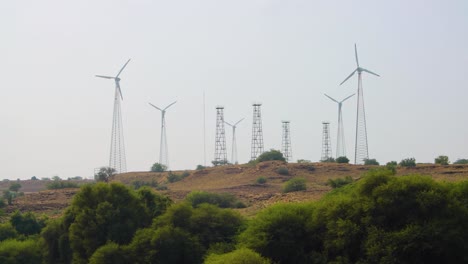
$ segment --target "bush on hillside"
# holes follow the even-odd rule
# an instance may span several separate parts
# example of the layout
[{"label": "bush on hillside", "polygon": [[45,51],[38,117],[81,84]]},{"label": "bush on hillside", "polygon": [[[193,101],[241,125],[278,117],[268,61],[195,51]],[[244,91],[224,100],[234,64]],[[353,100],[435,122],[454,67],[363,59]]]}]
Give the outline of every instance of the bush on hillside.
[{"label": "bush on hillside", "polygon": [[332,157],[327,158],[322,160],[320,160],[320,162],[327,163],[334,163],[335,161],[336,160]]},{"label": "bush on hillside", "polygon": [[375,159],[364,159],[364,165],[380,165],[378,161]]},{"label": "bush on hillside", "polygon": [[306,182],[307,181],[303,178],[293,178],[289,180],[284,184],[283,191],[284,193],[300,191],[305,190],[307,189]]},{"label": "bush on hillside", "polygon": [[278,150],[271,149],[270,151],[267,151],[258,156],[256,160],[258,162],[269,161],[273,160],[286,161],[286,160],[281,152]]},{"label": "bush on hillside", "polygon": [[185,178],[190,175],[188,172],[185,172],[181,174],[177,174],[170,171],[168,174],[167,178],[168,182],[172,183],[183,180]]},{"label": "bush on hillside", "polygon": [[337,157],[335,161],[337,162],[335,163],[349,163],[350,160],[345,156],[340,156],[342,157]]},{"label": "bush on hillside", "polygon": [[204,264],[270,264],[271,262],[267,259],[262,257],[261,255],[254,251],[246,248],[241,248],[231,252],[223,254],[209,254],[205,260]]},{"label": "bush on hillside", "polygon": [[327,185],[328,185],[335,189],[351,183],[354,181],[352,177],[351,176],[347,176],[343,178],[330,179],[327,181]]},{"label": "bush on hillside", "polygon": [[149,181],[139,180],[135,180],[131,182],[131,184],[135,190],[137,190],[145,186],[149,187],[153,187],[154,188],[158,187],[158,185],[157,181],[153,180]]},{"label": "bush on hillside", "polygon": [[185,199],[188,202],[194,207],[198,207],[200,205],[204,203],[215,205],[221,208],[243,208],[246,206],[238,198],[231,194],[227,193],[211,193],[203,191],[193,191],[187,195]]},{"label": "bush on hillside", "polygon": [[55,189],[74,188],[78,188],[80,187],[78,183],[69,181],[58,180],[54,180],[46,184],[46,188],[50,190]]},{"label": "bush on hillside", "polygon": [[448,165],[450,162],[448,156],[445,156],[441,155],[436,158],[435,159],[435,164],[446,165]]},{"label": "bush on hillside", "polygon": [[289,175],[289,171],[288,168],[284,167],[279,167],[276,171],[278,174],[283,175]]},{"label": "bush on hillside", "polygon": [[459,159],[452,164],[468,164],[468,159]]},{"label": "bush on hillside", "polygon": [[256,180],[256,183],[259,184],[264,184],[268,181],[267,180],[265,177],[261,176],[262,177],[258,177]]},{"label": "bush on hillside", "polygon": [[152,166],[150,171],[153,172],[163,172],[167,170],[167,166],[163,164],[158,163],[154,163]]},{"label": "bush on hillside", "polygon": [[101,167],[98,172],[94,175],[95,180],[101,182],[108,182],[111,178],[117,174],[117,172],[114,168],[108,167]]},{"label": "bush on hillside", "polygon": [[399,165],[403,167],[415,167],[416,165],[416,163],[415,158],[407,158],[400,161]]}]

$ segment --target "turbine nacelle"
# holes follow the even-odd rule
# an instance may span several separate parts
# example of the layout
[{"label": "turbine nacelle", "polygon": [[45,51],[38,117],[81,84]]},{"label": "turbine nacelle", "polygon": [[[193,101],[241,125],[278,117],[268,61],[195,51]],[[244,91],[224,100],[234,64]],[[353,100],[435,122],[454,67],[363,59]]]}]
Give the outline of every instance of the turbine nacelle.
[{"label": "turbine nacelle", "polygon": [[357,47],[355,43],[355,56],[357,68],[342,82],[339,84],[341,85],[349,79],[357,72],[359,73],[357,74],[361,74],[362,72],[366,72],[370,74],[374,75],[378,77],[381,77],[378,74],[364,68],[360,67],[358,58]]},{"label": "turbine nacelle", "polygon": [[128,60],[121,69],[115,77],[109,76],[95,75],[96,77],[108,79],[114,79],[116,86],[116,88],[119,92],[121,98],[123,101],[123,97],[121,89],[119,84],[121,79],[119,77],[122,72],[129,62],[130,60],[129,58]]}]

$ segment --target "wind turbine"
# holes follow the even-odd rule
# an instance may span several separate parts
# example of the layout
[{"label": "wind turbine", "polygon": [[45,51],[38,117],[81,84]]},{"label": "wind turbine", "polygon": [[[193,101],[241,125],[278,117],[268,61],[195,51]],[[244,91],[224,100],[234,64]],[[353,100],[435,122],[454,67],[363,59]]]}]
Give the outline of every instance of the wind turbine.
[{"label": "wind turbine", "polygon": [[365,114],[364,101],[362,83],[362,72],[366,72],[373,75],[380,77],[381,76],[371,71],[364,68],[360,67],[358,59],[357,47],[355,43],[355,55],[357,67],[340,85],[341,85],[353,76],[357,71],[358,75],[358,89],[357,112],[356,127],[355,150],[355,157],[354,164],[362,163],[364,160],[369,158],[368,149],[367,134]]},{"label": "wind turbine", "polygon": [[243,118],[242,118],[233,125],[225,121],[223,122],[232,127],[232,151],[231,162],[234,164],[238,164],[237,155],[236,137],[236,133],[235,135],[237,125],[242,121],[245,119]]},{"label": "wind turbine", "polygon": [[161,111],[161,129],[160,148],[159,163],[166,166],[167,168],[169,167],[168,150],[166,133],[165,116],[166,111],[170,106],[174,105],[177,101],[175,101],[162,109],[150,103],[148,104],[150,105],[160,111]]},{"label": "wind turbine", "polygon": [[346,157],[346,148],[344,132],[344,128],[342,118],[342,103],[348,99],[355,95],[356,94],[353,94],[340,101],[338,101],[331,97],[326,94],[323,94],[327,97],[338,104],[338,125],[337,142],[337,146],[336,157]]},{"label": "wind turbine", "polygon": [[124,141],[122,121],[121,108],[121,100],[123,100],[122,92],[120,86],[120,80],[119,76],[130,61],[130,58],[120,70],[115,77],[108,76],[96,75],[96,77],[108,79],[114,79],[115,83],[114,108],[111,141],[110,156],[109,163],[109,167],[113,168],[119,173],[126,172],[126,165],[125,146]]}]

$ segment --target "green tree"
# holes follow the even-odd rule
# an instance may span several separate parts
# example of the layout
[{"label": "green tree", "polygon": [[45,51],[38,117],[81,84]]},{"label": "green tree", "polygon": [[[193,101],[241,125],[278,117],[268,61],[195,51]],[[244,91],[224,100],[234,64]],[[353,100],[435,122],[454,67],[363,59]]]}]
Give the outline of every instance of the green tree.
[{"label": "green tree", "polygon": [[12,239],[17,237],[18,236],[18,232],[16,230],[11,224],[10,222],[8,222],[0,224],[0,242],[8,239]]},{"label": "green tree", "polygon": [[151,172],[163,172],[167,170],[167,166],[163,164],[158,163],[154,163],[151,168]]},{"label": "green tree", "polygon": [[378,161],[375,159],[364,159],[364,165],[380,165]]},{"label": "green tree", "polygon": [[306,182],[307,181],[303,178],[292,178],[285,183],[283,187],[283,191],[284,193],[300,191],[305,190],[307,189]]},{"label": "green tree", "polygon": [[108,167],[101,167],[98,172],[94,175],[95,180],[101,182],[108,182],[115,174],[116,176],[116,171],[114,168]]},{"label": "green tree", "polygon": [[329,158],[322,160],[320,160],[320,162],[327,163],[334,163],[335,161],[336,160],[332,157],[329,157]]},{"label": "green tree", "polygon": [[435,159],[435,164],[448,165],[450,162],[448,156],[445,156],[441,155],[436,158]]},{"label": "green tree", "polygon": [[135,263],[130,259],[130,255],[125,248],[113,242],[110,242],[97,249],[91,257],[89,263],[92,264],[120,264]]},{"label": "green tree", "polygon": [[416,163],[415,158],[407,158],[400,161],[399,165],[403,167],[415,167],[416,165]]},{"label": "green tree", "polygon": [[10,221],[11,225],[15,228],[18,233],[21,234],[28,236],[28,235],[39,234],[44,226],[45,226],[46,219],[42,218],[38,219],[32,212],[27,212],[23,214],[19,211],[15,211],[11,216]]},{"label": "green tree", "polygon": [[39,245],[35,240],[31,239],[21,241],[17,240],[7,240],[0,242],[0,263],[11,264],[21,263],[34,264],[42,264],[42,258],[41,249]]},{"label": "green tree", "polygon": [[269,264],[271,263],[268,259],[264,258],[259,254],[249,249],[245,248],[241,248],[231,252],[223,254],[212,254],[207,257],[204,263],[205,264],[261,264]]},{"label": "green tree", "polygon": [[20,183],[14,182],[9,186],[9,190],[13,192],[18,192],[21,187],[22,187]]},{"label": "green tree", "polygon": [[335,161],[337,162],[335,163],[349,163],[349,159],[347,157],[343,156],[339,157],[337,157]]},{"label": "green tree", "polygon": [[452,164],[468,164],[468,159],[459,159]]},{"label": "green tree", "polygon": [[286,160],[281,152],[278,150],[271,149],[270,151],[267,151],[263,153],[257,157],[256,162],[270,161],[273,160],[286,161]]}]

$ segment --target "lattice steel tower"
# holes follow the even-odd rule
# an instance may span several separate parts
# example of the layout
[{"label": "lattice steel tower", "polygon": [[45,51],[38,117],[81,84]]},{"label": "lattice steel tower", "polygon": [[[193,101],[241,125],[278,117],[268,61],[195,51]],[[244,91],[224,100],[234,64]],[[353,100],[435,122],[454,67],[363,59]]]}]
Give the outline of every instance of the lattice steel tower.
[{"label": "lattice steel tower", "polygon": [[115,82],[114,107],[112,127],[111,142],[109,163],[109,167],[114,168],[117,173],[122,173],[126,172],[126,163],[125,146],[124,141],[122,120],[121,107],[121,100],[123,100],[122,92],[120,86],[120,75],[130,60],[130,58],[124,65],[115,77],[108,76],[96,75],[96,77],[108,79],[113,79]]},{"label": "lattice steel tower", "polygon": [[254,103],[253,106],[253,121],[252,132],[251,153],[251,160],[255,160],[258,156],[264,152],[263,139],[262,123],[261,114],[261,104],[259,103]]},{"label": "lattice steel tower", "polygon": [[224,114],[224,107],[220,106],[216,107],[217,112],[216,129],[215,150],[215,156],[213,164],[216,166],[219,165],[223,165],[227,163],[226,141],[225,137]]},{"label": "lattice steel tower", "polygon": [[292,159],[292,150],[291,146],[290,129],[290,121],[282,121],[282,126],[283,130],[282,137],[282,152],[287,162],[291,161]]},{"label": "lattice steel tower", "polygon": [[322,150],[321,161],[326,161],[331,158],[332,158],[332,149],[330,135],[330,126],[329,128],[330,123],[328,121],[324,121],[322,122],[323,126],[322,143]]}]

